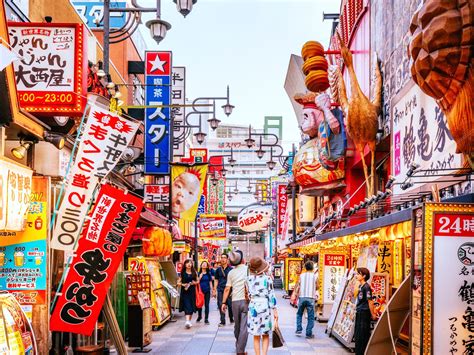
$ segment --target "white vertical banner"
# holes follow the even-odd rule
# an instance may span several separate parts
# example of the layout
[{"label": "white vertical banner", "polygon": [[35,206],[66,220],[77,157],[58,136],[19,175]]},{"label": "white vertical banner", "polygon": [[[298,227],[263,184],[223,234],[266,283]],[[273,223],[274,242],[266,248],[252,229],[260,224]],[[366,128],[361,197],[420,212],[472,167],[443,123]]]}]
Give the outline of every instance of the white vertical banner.
[{"label": "white vertical banner", "polygon": [[53,231],[51,243],[51,248],[62,250],[72,250],[76,244],[81,232],[81,227],[89,209],[92,197],[100,178],[106,176],[116,165],[125,149],[129,145],[139,126],[139,122],[132,122],[108,111],[92,105],[84,128],[81,136],[77,154],[73,165],[67,178],[67,184],[63,200],[57,213],[57,219]]},{"label": "white vertical banner", "polygon": [[172,101],[172,105],[181,105],[177,107],[173,106],[171,110],[171,116],[174,122],[173,132],[174,131],[173,151],[173,155],[179,157],[185,156],[185,142],[179,142],[178,138],[184,135],[185,130],[181,128],[185,122],[185,117],[186,113],[185,106],[186,93],[185,89],[186,77],[186,67],[173,67],[171,80],[172,88],[171,95]]}]

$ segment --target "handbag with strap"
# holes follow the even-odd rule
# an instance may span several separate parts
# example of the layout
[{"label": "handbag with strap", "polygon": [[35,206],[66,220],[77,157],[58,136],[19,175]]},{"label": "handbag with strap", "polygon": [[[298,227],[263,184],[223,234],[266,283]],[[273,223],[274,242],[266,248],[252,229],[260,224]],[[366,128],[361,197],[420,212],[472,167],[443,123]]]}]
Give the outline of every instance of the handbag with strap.
[{"label": "handbag with strap", "polygon": [[284,344],[284,339],[281,332],[280,328],[279,328],[277,323],[276,323],[272,332],[272,347],[274,348],[278,348],[283,346]]},{"label": "handbag with strap", "polygon": [[199,282],[196,286],[196,308],[202,308],[204,305],[204,295],[200,287]]}]

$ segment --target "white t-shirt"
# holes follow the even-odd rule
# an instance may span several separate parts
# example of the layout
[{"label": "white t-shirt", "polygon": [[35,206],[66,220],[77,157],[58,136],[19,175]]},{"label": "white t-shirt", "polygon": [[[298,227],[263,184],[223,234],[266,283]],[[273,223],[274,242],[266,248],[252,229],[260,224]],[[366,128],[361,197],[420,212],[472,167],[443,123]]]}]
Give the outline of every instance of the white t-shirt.
[{"label": "white t-shirt", "polygon": [[245,300],[245,283],[248,273],[246,265],[240,264],[230,271],[227,277],[227,282],[226,287],[232,287],[232,301]]},{"label": "white t-shirt", "polygon": [[316,288],[317,276],[313,273],[315,272],[304,272],[300,274],[300,278],[299,297],[302,298],[302,297],[316,299]]}]

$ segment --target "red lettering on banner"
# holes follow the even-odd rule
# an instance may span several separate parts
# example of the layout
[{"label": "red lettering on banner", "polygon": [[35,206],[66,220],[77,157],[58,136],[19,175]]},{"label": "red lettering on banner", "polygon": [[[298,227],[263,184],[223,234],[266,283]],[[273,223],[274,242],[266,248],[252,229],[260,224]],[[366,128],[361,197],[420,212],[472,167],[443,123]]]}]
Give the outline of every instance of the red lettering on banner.
[{"label": "red lettering on banner", "polygon": [[80,208],[81,206],[85,201],[85,195],[82,194],[82,195],[76,192],[72,192],[68,197],[68,202],[72,205],[77,208]]},{"label": "red lettering on banner", "polygon": [[51,330],[88,335],[92,334],[93,330],[112,280],[122,260],[123,256],[139,217],[143,204],[142,200],[130,194],[126,194],[122,191],[109,185],[103,185],[98,196],[96,205],[92,213],[91,223],[84,230],[84,237],[80,238],[77,250],[63,286],[62,295],[59,297],[50,319]]},{"label": "red lettering on banner", "polygon": [[434,220],[434,235],[441,236],[464,237],[474,237],[474,215],[465,213],[451,213],[453,214],[445,213],[435,213]]}]

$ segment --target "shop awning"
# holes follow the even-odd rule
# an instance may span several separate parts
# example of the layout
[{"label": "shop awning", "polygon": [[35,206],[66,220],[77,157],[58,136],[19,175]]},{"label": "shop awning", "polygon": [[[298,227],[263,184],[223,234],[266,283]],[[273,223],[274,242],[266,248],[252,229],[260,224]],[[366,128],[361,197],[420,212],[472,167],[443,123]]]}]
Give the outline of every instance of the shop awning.
[{"label": "shop awning", "polygon": [[[145,207],[142,211],[140,215],[139,223],[144,224],[151,226],[156,226],[164,228],[169,228],[169,223],[167,218],[156,211],[152,209]],[[173,222],[172,229],[172,234],[173,238],[178,240],[183,239],[181,232],[177,225]]]},{"label": "shop awning", "polygon": [[[294,249],[320,241],[336,238],[348,235],[365,232],[406,221],[411,220],[412,216],[412,209],[410,208],[387,215],[350,227],[307,238],[306,239],[289,244],[287,246]],[[446,199],[441,202],[460,203],[474,203],[474,194],[469,194]]]}]

